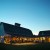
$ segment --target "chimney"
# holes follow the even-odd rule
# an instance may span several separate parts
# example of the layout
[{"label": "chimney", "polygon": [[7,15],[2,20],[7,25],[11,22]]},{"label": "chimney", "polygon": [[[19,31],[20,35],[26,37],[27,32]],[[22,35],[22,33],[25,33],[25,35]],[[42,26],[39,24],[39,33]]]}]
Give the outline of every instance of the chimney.
[{"label": "chimney", "polygon": [[17,23],[15,23],[15,26],[20,27],[21,24]]}]

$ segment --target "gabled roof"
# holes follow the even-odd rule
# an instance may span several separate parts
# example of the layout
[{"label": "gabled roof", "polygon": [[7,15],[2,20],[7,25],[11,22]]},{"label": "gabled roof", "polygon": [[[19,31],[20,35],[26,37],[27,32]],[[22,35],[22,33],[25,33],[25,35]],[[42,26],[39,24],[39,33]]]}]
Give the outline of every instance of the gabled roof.
[{"label": "gabled roof", "polygon": [[39,36],[50,36],[50,30],[44,30],[46,31],[41,31],[39,32]]},{"label": "gabled roof", "polygon": [[9,34],[13,36],[23,36],[32,37],[33,35],[31,31],[32,30],[30,30],[26,28],[16,26],[11,24],[6,24],[8,23],[1,22],[1,24],[3,24],[4,29],[5,33]]}]

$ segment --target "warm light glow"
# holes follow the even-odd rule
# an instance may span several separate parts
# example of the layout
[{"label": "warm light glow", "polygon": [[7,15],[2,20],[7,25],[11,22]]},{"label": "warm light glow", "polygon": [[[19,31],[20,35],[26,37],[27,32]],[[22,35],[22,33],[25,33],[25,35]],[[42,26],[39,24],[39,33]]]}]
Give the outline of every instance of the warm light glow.
[{"label": "warm light glow", "polygon": [[43,38],[44,41],[45,39],[45,37],[41,37]]},{"label": "warm light glow", "polygon": [[0,36],[0,42],[1,44],[3,37],[4,39],[4,43],[7,44],[11,44],[24,43],[37,43],[41,42],[39,43],[44,42],[50,42],[50,37],[31,37],[33,38],[27,37],[13,37],[6,35],[8,36]]},{"label": "warm light glow", "polygon": [[15,37],[13,37],[12,40],[14,41],[18,38]]},{"label": "warm light glow", "polygon": [[10,36],[4,36],[4,43],[9,44],[10,44],[11,38]]},{"label": "warm light glow", "polygon": [[50,43],[50,37],[48,38],[49,40]]},{"label": "warm light glow", "polygon": [[1,38],[4,38],[4,36],[1,36]]}]

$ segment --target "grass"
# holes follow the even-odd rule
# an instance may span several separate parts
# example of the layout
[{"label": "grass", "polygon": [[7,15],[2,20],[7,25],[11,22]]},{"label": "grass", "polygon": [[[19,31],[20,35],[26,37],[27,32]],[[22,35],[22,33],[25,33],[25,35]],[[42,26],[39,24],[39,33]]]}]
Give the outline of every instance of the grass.
[{"label": "grass", "polygon": [[50,43],[42,43],[34,45],[16,45],[18,46],[14,45],[9,45],[0,43],[0,49],[3,50],[33,50],[38,49],[36,50],[41,49],[39,50],[43,49],[41,50],[46,49],[50,49]]}]

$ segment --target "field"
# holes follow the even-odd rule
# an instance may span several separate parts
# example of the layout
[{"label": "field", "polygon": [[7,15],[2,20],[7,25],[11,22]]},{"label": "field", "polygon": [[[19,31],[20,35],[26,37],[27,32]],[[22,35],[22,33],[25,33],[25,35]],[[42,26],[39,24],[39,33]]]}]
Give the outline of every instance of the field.
[{"label": "field", "polygon": [[15,46],[17,45],[12,45],[4,44],[0,43],[0,49],[3,50],[33,50],[38,49],[36,50],[41,49],[39,50],[43,49],[41,50],[46,49],[50,50],[50,43],[44,43],[33,45],[19,45]]}]

